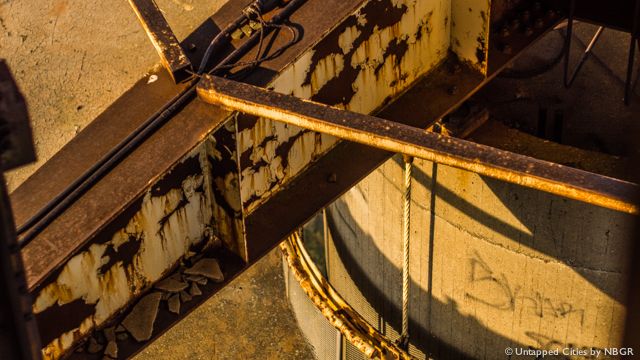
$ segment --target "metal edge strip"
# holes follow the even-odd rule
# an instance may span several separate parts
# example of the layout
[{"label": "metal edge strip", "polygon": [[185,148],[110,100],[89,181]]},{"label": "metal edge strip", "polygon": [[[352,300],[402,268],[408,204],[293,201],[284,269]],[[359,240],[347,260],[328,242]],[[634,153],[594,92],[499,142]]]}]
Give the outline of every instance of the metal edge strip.
[{"label": "metal edge strip", "polygon": [[307,253],[298,232],[295,232],[279,245],[290,269],[302,288],[314,305],[322,314],[346,339],[363,353],[370,358],[412,360],[416,359],[382,334],[372,326],[344,300],[319,271]]}]

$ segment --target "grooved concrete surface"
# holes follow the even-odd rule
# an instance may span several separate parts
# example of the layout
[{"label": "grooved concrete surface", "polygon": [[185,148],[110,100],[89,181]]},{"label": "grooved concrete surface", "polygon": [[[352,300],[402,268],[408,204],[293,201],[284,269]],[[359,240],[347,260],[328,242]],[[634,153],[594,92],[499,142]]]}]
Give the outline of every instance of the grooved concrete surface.
[{"label": "grooved concrete surface", "polygon": [[[126,0],[108,1],[62,0],[0,0],[0,58],[6,58],[29,105],[39,162],[6,174],[10,190],[14,189],[158,62],[157,55]],[[274,250],[217,296],[207,302],[141,354],[136,359],[305,359],[312,358],[311,349],[300,332],[286,300],[279,250]],[[180,40],[226,2],[224,0],[156,0]]]}]

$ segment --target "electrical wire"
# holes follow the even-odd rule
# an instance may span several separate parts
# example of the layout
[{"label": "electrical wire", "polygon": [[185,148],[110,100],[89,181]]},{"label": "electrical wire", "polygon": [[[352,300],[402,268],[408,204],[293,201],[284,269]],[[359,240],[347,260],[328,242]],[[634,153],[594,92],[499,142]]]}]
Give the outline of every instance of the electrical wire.
[{"label": "electrical wire", "polygon": [[[20,247],[24,247],[29,243],[83,194],[92,187],[106,174],[145,139],[154,132],[195,96],[198,81],[200,76],[194,76],[182,90],[146,120],[124,139],[120,142],[38,211],[22,225],[17,228],[17,234],[27,233],[18,240]],[[238,60],[248,52],[257,42],[262,43],[265,36],[275,29],[307,0],[292,0],[265,25],[269,26],[262,26],[259,32],[253,34],[239,47],[221,61],[208,74],[215,74],[242,65]],[[207,50],[211,53],[224,43],[216,36]],[[293,38],[279,49],[279,53],[297,41],[297,34],[294,34]],[[268,55],[254,60],[254,64],[274,58]],[[237,19],[231,24],[238,23]],[[243,13],[242,18],[247,16]]]}]

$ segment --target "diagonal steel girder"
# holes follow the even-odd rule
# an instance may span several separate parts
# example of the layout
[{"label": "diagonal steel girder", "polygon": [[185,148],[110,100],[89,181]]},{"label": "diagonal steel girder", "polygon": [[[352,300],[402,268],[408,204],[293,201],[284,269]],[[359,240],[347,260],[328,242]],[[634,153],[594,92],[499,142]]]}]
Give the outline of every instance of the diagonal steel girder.
[{"label": "diagonal steel girder", "polygon": [[638,188],[636,184],[506,151],[405,125],[401,123],[333,108],[325,105],[269,91],[264,89],[214,76],[206,76],[198,85],[198,96],[208,103],[244,113],[254,115],[366,145],[466,170],[489,177],[625,213],[639,215],[636,199]]},{"label": "diagonal steel girder", "polygon": [[[137,299],[152,291],[153,284],[201,253],[217,255],[227,282],[283,239],[286,235],[389,157],[390,153],[277,122],[241,115],[192,100],[23,249],[27,278],[48,359],[61,357],[95,329],[115,325]],[[376,113],[387,119],[423,128],[452,110],[493,76],[504,64],[561,19],[542,11],[539,15],[546,25],[531,35],[512,35],[509,55],[500,50],[504,45],[490,45],[490,14],[497,9],[505,14],[507,1],[454,0],[441,2],[400,0],[308,0],[290,19],[303,33],[299,41],[276,58],[262,64],[243,80],[249,83],[361,113]],[[158,81],[148,84],[146,78],[141,80],[12,194],[17,224],[24,222],[132,130],[181,89],[164,71],[155,71]],[[205,46],[216,32],[240,13],[247,1],[231,1],[183,42],[198,48],[189,62],[198,64]],[[159,313],[151,338],[158,335],[181,317]],[[120,358],[136,352],[144,343],[130,339],[118,344]],[[225,283],[203,287],[203,296],[186,305],[187,311],[221,288]],[[272,37],[274,49],[287,40],[280,37]]]}]

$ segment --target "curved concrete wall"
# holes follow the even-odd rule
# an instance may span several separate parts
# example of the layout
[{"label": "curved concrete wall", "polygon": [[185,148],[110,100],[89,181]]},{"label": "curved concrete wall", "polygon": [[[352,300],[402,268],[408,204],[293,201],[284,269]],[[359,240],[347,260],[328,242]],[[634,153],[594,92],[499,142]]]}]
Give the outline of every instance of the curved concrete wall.
[{"label": "curved concrete wall", "polygon": [[[435,358],[504,358],[505,347],[559,348],[600,348],[620,346],[624,319],[625,260],[633,217],[612,211],[479,176],[469,172],[416,160],[412,190],[411,219],[411,274],[410,323],[411,353],[423,359],[430,350]],[[375,171],[328,208],[327,215],[331,235],[326,256],[329,280],[345,299],[373,325],[392,339],[397,338],[400,326],[402,235],[402,162],[396,156]]]}]

